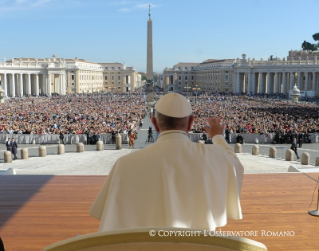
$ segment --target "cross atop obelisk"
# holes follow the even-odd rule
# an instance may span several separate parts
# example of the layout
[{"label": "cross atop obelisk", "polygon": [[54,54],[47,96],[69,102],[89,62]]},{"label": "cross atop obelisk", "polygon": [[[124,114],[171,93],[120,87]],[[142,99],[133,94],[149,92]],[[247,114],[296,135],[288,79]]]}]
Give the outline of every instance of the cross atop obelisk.
[{"label": "cross atop obelisk", "polygon": [[151,10],[151,6],[149,3],[149,19],[147,23],[147,67],[146,76],[147,80],[146,89],[146,102],[148,103],[152,103],[154,102],[153,95],[153,58],[152,39],[152,29]]},{"label": "cross atop obelisk", "polygon": [[151,17],[151,5],[149,3],[149,20]]}]

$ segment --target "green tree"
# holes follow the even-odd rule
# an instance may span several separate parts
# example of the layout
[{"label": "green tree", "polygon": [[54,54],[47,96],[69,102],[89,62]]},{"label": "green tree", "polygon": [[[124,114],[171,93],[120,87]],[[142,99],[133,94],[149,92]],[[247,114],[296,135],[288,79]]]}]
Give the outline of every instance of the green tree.
[{"label": "green tree", "polygon": [[142,80],[143,82],[143,80],[147,80],[146,75],[146,73],[144,72],[139,72],[137,73],[141,74]]},{"label": "green tree", "polygon": [[301,46],[303,50],[309,50],[313,51],[317,50],[318,46],[317,44],[312,44],[306,41],[304,41]]},{"label": "green tree", "polygon": [[316,33],[312,36],[315,41],[319,41],[319,33]]}]

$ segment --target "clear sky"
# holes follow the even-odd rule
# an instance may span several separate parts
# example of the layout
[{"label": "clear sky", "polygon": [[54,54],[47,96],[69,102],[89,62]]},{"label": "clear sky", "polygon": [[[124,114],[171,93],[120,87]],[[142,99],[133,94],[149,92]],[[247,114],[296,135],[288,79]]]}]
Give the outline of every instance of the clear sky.
[{"label": "clear sky", "polygon": [[[245,52],[248,57],[258,59],[262,58],[267,59],[271,55],[277,56],[281,58],[287,56],[289,50],[299,50],[304,39],[314,44],[312,34],[319,32],[319,0],[200,0],[196,1],[184,0],[150,0],[152,5],[154,71],[162,71],[166,67],[170,67],[180,62],[201,62],[207,59],[231,59],[239,57]],[[119,62],[124,63],[128,66],[133,66],[139,71],[146,71],[146,48],[148,9],[148,2],[141,0],[134,1],[114,0],[0,0],[0,61],[4,58],[23,57],[48,58],[55,54],[59,57],[84,59],[95,62]]]}]

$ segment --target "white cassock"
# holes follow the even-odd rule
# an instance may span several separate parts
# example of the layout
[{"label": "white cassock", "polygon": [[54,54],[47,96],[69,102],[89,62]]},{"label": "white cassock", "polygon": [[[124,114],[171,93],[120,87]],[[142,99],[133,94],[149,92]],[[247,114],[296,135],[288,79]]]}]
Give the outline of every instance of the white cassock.
[{"label": "white cassock", "polygon": [[215,230],[216,227],[227,225],[227,218],[242,219],[240,200],[240,195],[244,169],[234,152],[220,134],[213,138],[213,145],[206,145],[191,142],[186,133],[181,131],[167,131],[160,134],[157,142],[145,148],[119,158],[114,165],[89,212],[94,217],[101,220],[99,231],[141,227],[172,227]]}]

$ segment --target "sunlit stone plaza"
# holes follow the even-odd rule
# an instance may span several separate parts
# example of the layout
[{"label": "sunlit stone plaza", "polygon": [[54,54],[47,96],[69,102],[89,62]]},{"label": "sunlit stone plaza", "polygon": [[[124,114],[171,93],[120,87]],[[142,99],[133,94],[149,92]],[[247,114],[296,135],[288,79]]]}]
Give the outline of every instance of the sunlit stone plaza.
[{"label": "sunlit stone plaza", "polygon": [[[21,251],[176,250],[311,251],[319,249],[319,189],[319,44],[299,41],[306,29],[289,19],[297,14],[281,3],[258,3],[253,7],[242,2],[210,2],[194,5],[163,1],[148,3],[125,1],[53,1],[28,0],[24,1],[0,1],[4,30],[0,39],[3,60],[0,64],[0,251]],[[285,42],[281,38],[283,18],[291,21],[296,38],[285,36]],[[318,6],[314,2],[303,22],[312,30],[318,28],[311,27]],[[12,18],[32,29],[32,36],[19,28]],[[243,30],[247,25],[245,18],[249,20],[252,33]],[[314,41],[319,41],[319,32],[312,36]],[[248,14],[238,16],[242,7]]]}]

